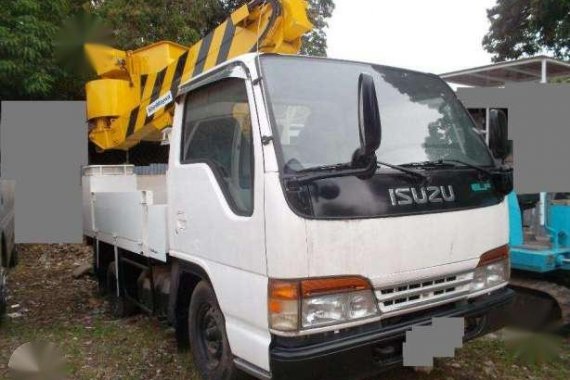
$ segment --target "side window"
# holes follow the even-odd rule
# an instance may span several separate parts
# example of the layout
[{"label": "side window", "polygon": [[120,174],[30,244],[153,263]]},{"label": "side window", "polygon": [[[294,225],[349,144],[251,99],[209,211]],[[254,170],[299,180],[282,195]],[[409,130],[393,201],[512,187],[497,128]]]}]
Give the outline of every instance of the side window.
[{"label": "side window", "polygon": [[189,93],[186,99],[183,128],[182,132],[181,163],[186,164],[201,162],[206,163],[211,167],[232,209],[239,215],[251,215],[253,211],[253,157],[252,128],[246,89],[244,80],[235,78],[228,78]]}]

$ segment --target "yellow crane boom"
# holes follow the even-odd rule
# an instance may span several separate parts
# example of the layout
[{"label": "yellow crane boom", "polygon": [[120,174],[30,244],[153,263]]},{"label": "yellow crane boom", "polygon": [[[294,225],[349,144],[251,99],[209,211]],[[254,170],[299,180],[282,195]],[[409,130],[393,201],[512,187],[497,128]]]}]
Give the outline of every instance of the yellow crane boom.
[{"label": "yellow crane boom", "polygon": [[86,44],[85,51],[99,79],[88,82],[86,86],[89,139],[101,150],[117,149],[127,150],[142,141],[160,141],[162,130],[172,125],[173,105],[180,84],[229,59],[245,53],[258,51],[274,53],[297,54],[301,46],[301,37],[313,28],[307,17],[307,0],[255,0],[233,12],[230,17],[204,38],[189,48],[172,42],[163,41],[132,51],[123,51],[100,45]]}]

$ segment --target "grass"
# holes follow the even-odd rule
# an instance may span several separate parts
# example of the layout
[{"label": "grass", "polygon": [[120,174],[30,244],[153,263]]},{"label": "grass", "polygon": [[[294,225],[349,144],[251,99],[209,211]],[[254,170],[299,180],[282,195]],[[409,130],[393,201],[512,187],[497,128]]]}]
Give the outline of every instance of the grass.
[{"label": "grass", "polygon": [[[129,379],[198,378],[194,372],[189,353],[180,353],[176,352],[173,332],[159,325],[154,319],[143,316],[134,317],[121,321],[110,320],[105,316],[101,316],[86,324],[81,322],[59,323],[38,328],[19,321],[7,321],[0,334],[4,346],[15,349],[21,344],[32,341],[54,342],[64,356],[69,377],[75,379]],[[7,359],[6,351],[0,351],[0,358]]]},{"label": "grass", "polygon": [[[89,252],[81,246],[25,246],[21,247],[21,264],[10,276],[11,297],[9,301],[23,316],[6,320],[0,329],[0,379],[9,378],[7,364],[12,352],[22,344],[32,341],[45,341],[55,343],[64,356],[69,379],[198,379],[189,352],[177,352],[173,329],[165,326],[152,317],[141,315],[122,320],[115,320],[106,311],[106,302],[96,295],[96,283],[89,278],[71,279],[71,271],[79,263],[89,259]],[[502,339],[503,333],[494,338],[484,338],[468,343],[456,353],[455,358],[437,360],[433,371],[429,374],[417,373],[407,369],[395,369],[378,377],[383,380],[410,379],[426,380],[509,379],[570,379],[570,339],[559,338],[545,342],[537,341],[516,343]],[[544,344],[550,349],[530,350],[536,344]],[[551,349],[551,355],[542,355]]]}]

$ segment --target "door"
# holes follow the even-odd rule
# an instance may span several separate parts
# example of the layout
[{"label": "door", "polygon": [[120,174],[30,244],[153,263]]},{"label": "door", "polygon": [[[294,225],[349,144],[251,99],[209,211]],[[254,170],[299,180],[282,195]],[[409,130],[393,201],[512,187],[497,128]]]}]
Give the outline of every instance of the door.
[{"label": "door", "polygon": [[176,118],[182,127],[174,128],[168,179],[169,203],[170,247],[174,254],[201,259],[258,274],[266,274],[263,202],[263,169],[259,131],[251,99],[251,86],[245,75],[244,69],[233,70],[231,75],[195,89],[187,94],[183,103],[178,106],[177,113],[185,116]]}]

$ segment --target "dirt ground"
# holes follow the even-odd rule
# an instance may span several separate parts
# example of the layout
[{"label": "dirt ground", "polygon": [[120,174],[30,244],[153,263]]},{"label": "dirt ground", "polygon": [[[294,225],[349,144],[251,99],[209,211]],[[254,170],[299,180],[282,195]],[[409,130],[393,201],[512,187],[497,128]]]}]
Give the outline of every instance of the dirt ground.
[{"label": "dirt ground", "polygon": [[[90,249],[80,245],[20,245],[20,265],[10,273],[8,286],[11,290],[8,302],[8,315],[0,327],[0,379],[10,379],[7,364],[12,352],[22,344],[32,341],[47,341],[55,343],[64,354],[69,379],[198,379],[188,352],[177,352],[173,329],[158,322],[155,318],[140,314],[124,320],[115,320],[107,312],[106,302],[96,294],[96,284],[88,275],[75,280],[71,273],[77,266],[90,260]],[[490,338],[479,339],[469,343],[458,351],[455,358],[437,360],[435,369],[429,375],[405,369],[395,369],[383,375],[381,379],[424,379],[428,380],[477,379],[570,379],[570,337],[552,339],[544,346],[536,345],[521,351],[521,346],[510,344],[504,340],[505,333],[499,333]]]}]

